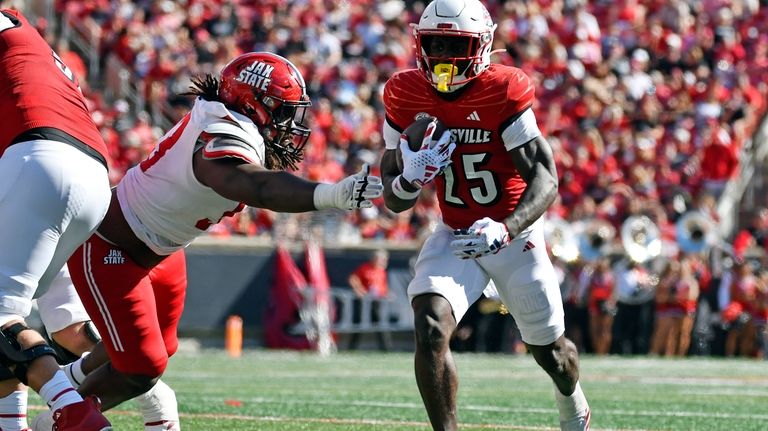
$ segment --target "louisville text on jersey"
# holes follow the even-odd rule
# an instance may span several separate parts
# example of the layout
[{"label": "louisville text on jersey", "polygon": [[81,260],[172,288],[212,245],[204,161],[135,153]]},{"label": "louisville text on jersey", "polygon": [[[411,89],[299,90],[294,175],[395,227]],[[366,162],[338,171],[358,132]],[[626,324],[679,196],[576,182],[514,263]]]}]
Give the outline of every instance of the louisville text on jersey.
[{"label": "louisville text on jersey", "polygon": [[486,143],[491,142],[492,136],[491,138],[492,131],[479,128],[452,128],[451,131],[458,143],[473,144]]}]

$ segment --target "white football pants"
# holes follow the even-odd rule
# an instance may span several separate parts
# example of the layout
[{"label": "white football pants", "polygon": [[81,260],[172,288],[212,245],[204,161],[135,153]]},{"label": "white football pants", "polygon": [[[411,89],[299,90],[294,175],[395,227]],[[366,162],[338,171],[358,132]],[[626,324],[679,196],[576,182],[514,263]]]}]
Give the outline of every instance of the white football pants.
[{"label": "white football pants", "polygon": [[111,197],[107,170],[101,163],[72,146],[57,141],[34,140],[9,146],[0,159],[0,326],[19,316],[26,317],[30,312],[33,295],[42,295],[74,250],[94,232],[106,213]]}]

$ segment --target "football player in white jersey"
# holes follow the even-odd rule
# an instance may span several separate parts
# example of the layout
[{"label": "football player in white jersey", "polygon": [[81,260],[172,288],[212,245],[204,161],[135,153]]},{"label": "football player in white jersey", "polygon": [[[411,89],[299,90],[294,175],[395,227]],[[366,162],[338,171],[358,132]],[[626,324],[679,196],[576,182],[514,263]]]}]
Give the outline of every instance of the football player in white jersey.
[{"label": "football player in white jersey", "polygon": [[[236,58],[223,68],[218,78],[208,75],[202,79],[194,79],[192,94],[198,96],[191,111],[163,137],[151,155],[128,172],[113,192],[110,208],[98,231],[78,249],[68,263],[74,285],[101,337],[110,360],[86,376],[79,389],[80,393],[97,395],[106,410],[151,389],[165,369],[168,359],[178,348],[176,329],[182,311],[186,286],[186,273],[183,249],[211,225],[249,205],[281,212],[301,212],[335,208],[346,210],[371,207],[371,200],[381,196],[383,189],[380,178],[369,175],[367,168],[334,184],[323,184],[307,181],[284,171],[298,163],[310,132],[303,124],[304,114],[310,103],[302,76],[290,61],[272,53],[247,53]],[[83,369],[92,369],[95,353],[83,359]]]}]

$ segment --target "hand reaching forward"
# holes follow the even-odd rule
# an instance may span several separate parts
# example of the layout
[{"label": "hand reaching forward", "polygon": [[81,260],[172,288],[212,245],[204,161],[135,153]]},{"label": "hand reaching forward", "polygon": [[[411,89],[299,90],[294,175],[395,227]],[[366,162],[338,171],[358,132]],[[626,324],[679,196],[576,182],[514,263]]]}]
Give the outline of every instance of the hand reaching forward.
[{"label": "hand reaching forward", "polygon": [[510,234],[506,225],[486,217],[477,221],[468,229],[460,229],[454,230],[455,240],[451,242],[451,247],[455,255],[462,259],[477,258],[490,254],[494,254],[506,246],[511,242]]},{"label": "hand reaching forward", "polygon": [[360,172],[345,178],[335,184],[319,184],[315,190],[314,199],[315,207],[318,209],[337,208],[347,210],[351,210],[365,208],[369,208],[373,206],[372,200],[380,197],[383,192],[383,187],[381,178],[370,175],[370,169],[368,165],[364,164]]}]

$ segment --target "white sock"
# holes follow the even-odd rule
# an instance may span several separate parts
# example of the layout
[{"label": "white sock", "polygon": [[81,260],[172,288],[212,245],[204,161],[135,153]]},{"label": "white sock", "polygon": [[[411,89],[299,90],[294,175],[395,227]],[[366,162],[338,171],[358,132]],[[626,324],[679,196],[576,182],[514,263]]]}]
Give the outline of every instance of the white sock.
[{"label": "white sock", "polygon": [[177,402],[174,391],[160,379],[155,386],[144,394],[140,395],[135,398],[138,404],[145,423],[145,431],[154,431],[167,430],[167,423],[174,423],[176,427],[170,428],[174,431],[180,431]]},{"label": "white sock", "polygon": [[556,400],[560,415],[560,421],[567,421],[584,416],[589,407],[586,399],[583,393],[579,382],[577,382],[574,392],[570,396],[566,396],[561,393],[559,389],[555,385],[555,392]]},{"label": "white sock", "polygon": [[82,384],[86,377],[86,374],[82,370],[82,363],[85,358],[90,354],[90,352],[86,352],[76,361],[66,365],[62,367],[62,371],[63,371],[73,387],[77,389]]},{"label": "white sock", "polygon": [[19,431],[28,428],[27,419],[27,391],[16,391],[3,398],[0,398],[0,430],[5,431]]},{"label": "white sock", "polygon": [[58,370],[51,379],[41,387],[39,394],[44,401],[48,404],[53,412],[54,412],[66,406],[84,401],[77,391],[73,387],[67,378],[64,372]]}]

